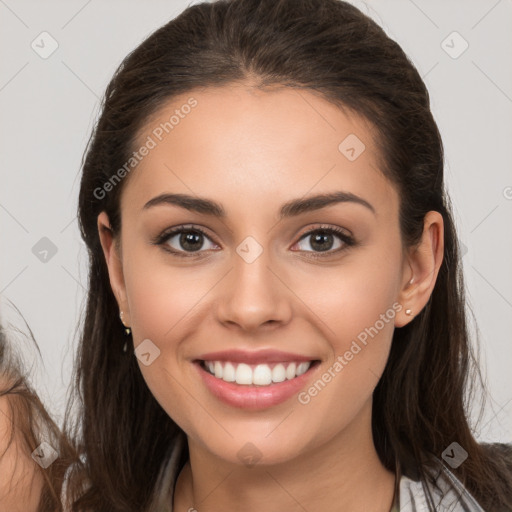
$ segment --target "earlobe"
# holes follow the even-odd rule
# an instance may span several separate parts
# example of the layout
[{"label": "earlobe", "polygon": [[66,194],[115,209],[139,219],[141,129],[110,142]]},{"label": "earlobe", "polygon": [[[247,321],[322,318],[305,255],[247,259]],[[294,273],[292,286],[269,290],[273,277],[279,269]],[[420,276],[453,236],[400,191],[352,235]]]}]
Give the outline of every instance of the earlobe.
[{"label": "earlobe", "polygon": [[420,242],[409,252],[407,263],[413,275],[404,285],[400,294],[399,301],[403,308],[401,312],[396,316],[395,327],[401,327],[405,325],[421,312],[432,294],[443,258],[444,248],[444,222],[441,214],[436,211],[430,211],[425,215],[423,234]]},{"label": "earlobe", "polygon": [[118,251],[117,245],[110,224],[108,216],[103,210],[98,216],[97,223],[99,237],[105,259],[108,269],[111,287],[114,294],[117,300],[118,304],[120,310],[124,311],[125,320],[129,322],[129,310],[126,298],[124,279],[122,267],[122,261]]}]

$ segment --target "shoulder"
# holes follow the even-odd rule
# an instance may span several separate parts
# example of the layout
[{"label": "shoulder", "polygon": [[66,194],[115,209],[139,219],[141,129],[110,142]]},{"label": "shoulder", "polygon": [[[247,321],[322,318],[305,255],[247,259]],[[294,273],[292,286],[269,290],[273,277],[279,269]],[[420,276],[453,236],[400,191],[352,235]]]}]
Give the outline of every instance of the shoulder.
[{"label": "shoulder", "polygon": [[399,503],[401,512],[421,510],[435,510],[441,512],[485,512],[475,499],[450,470],[439,461],[438,470],[432,473],[432,482],[427,482],[426,486],[420,481],[413,480],[405,475],[401,477]]},{"label": "shoulder", "polygon": [[16,411],[16,407],[22,407],[18,397],[10,395],[0,395],[0,476],[0,502],[3,510],[8,510],[12,512],[31,512],[37,510],[44,482],[43,476],[36,463],[32,458],[30,449],[25,442],[24,434],[18,425],[23,422],[16,421],[19,414],[24,414],[22,409]]}]

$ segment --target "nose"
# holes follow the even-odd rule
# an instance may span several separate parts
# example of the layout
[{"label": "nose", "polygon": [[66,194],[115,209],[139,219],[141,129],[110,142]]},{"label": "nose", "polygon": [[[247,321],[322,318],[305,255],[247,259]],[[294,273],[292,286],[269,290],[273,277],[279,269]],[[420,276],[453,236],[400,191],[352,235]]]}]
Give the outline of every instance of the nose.
[{"label": "nose", "polygon": [[273,265],[268,250],[264,249],[255,259],[242,257],[238,253],[234,254],[232,268],[225,277],[219,288],[216,312],[218,321],[226,327],[252,332],[262,329],[274,328],[286,324],[290,321],[292,310],[290,299],[293,294],[286,285],[286,276]]}]

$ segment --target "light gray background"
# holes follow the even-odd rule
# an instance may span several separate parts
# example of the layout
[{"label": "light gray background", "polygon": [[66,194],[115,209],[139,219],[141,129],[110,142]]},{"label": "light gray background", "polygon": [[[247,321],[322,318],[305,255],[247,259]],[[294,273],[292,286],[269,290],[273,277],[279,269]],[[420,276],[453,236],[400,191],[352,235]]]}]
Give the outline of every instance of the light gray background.
[{"label": "light gray background", "polygon": [[[76,210],[82,154],[99,110],[99,100],[111,76],[122,59],[148,35],[183,10],[190,2],[178,0],[56,1],[0,0],[0,41],[2,57],[0,67],[0,194],[1,248],[0,286],[2,322],[26,329],[11,303],[21,310],[41,349],[43,365],[37,364],[33,371],[34,384],[58,422],[62,417],[77,339],[75,332],[87,284],[86,252],[78,233]],[[446,152],[446,178],[454,206],[459,237],[467,250],[463,258],[468,301],[476,317],[481,343],[480,358],[491,396],[476,435],[482,441],[512,442],[512,171],[512,0],[370,0],[366,2],[352,1],[380,24],[403,48],[423,76],[430,93],[432,109],[442,135]],[[59,43],[56,51],[45,60],[30,47],[33,41],[41,46],[41,32],[46,31]],[[35,245],[45,236],[56,246],[56,253],[43,262],[32,252]],[[451,32],[457,31],[470,47],[456,59],[444,51],[459,52],[463,41]],[[13,340],[37,363],[22,337],[13,335]]]}]

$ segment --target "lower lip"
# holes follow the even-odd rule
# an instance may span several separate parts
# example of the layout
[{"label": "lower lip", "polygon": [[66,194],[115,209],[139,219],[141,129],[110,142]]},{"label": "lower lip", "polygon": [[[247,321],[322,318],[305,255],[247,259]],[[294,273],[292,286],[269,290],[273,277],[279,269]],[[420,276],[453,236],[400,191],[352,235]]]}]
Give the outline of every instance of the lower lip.
[{"label": "lower lip", "polygon": [[197,368],[203,381],[212,394],[228,405],[235,407],[254,410],[267,408],[282,403],[300,391],[317,368],[318,362],[312,363],[309,369],[303,374],[290,380],[272,384],[267,386],[243,385],[225,381],[214,376],[209,372],[203,368],[199,362],[193,362]]}]

